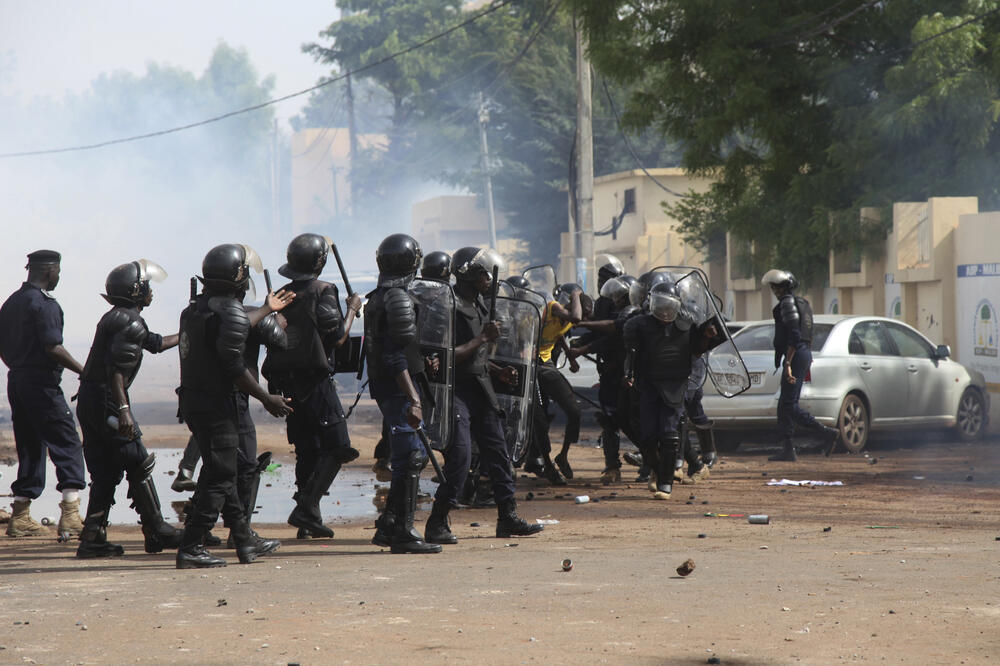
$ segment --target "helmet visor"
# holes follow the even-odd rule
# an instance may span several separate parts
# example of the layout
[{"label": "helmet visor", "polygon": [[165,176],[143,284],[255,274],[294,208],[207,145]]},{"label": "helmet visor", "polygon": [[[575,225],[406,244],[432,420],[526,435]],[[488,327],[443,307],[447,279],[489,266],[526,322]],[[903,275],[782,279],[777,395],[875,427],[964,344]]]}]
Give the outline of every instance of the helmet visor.
[{"label": "helmet visor", "polygon": [[149,281],[161,283],[167,278],[167,273],[163,267],[156,263],[146,259],[138,259],[139,271],[139,282]]},{"label": "helmet visor", "polygon": [[649,298],[649,303],[650,313],[659,320],[665,322],[671,322],[676,319],[681,307],[681,302],[679,298],[673,294],[657,292],[654,291]]},{"label": "helmet visor", "polygon": [[483,268],[491,276],[495,268],[498,274],[505,272],[505,262],[498,252],[490,248],[486,248],[481,250],[476,254],[471,263],[475,264]]},{"label": "helmet visor", "polygon": [[599,270],[603,269],[607,266],[610,266],[615,275],[621,275],[625,273],[624,265],[618,258],[610,254],[600,254],[595,257],[595,264]]},{"label": "helmet visor", "polygon": [[614,277],[605,282],[600,292],[600,296],[608,299],[617,304],[625,301],[629,296],[629,287],[626,282],[617,277]]},{"label": "helmet visor", "polygon": [[782,285],[790,282],[792,278],[790,272],[779,269],[771,269],[765,273],[762,279],[762,285],[767,286],[773,286]]},{"label": "helmet visor", "polygon": [[647,294],[647,288],[639,281],[637,281],[631,285],[629,289],[629,300],[630,304],[636,307],[642,307]]}]

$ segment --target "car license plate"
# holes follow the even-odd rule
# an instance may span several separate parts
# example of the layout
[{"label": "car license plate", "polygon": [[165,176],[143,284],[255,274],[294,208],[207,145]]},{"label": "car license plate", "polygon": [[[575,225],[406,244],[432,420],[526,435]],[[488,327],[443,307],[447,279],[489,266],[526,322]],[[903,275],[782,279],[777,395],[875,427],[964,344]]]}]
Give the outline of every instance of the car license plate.
[{"label": "car license plate", "polygon": [[763,381],[763,377],[764,373],[760,372],[753,372],[749,373],[751,385],[761,385]]}]

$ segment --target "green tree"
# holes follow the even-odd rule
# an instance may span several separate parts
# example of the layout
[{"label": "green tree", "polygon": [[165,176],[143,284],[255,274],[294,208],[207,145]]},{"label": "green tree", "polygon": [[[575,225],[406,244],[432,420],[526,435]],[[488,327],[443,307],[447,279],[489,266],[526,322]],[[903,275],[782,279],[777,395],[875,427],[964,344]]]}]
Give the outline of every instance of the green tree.
[{"label": "green tree", "polygon": [[718,181],[707,194],[691,197],[674,208],[691,240],[704,243],[726,231],[754,243],[757,268],[768,262],[782,263],[816,284],[824,279],[829,246],[868,246],[882,234],[866,235],[857,223],[860,206],[888,206],[894,201],[953,195],[977,195],[987,206],[1000,203],[994,174],[997,166],[997,50],[1000,5],[992,0],[916,0],[908,2],[797,0],[751,3],[738,0],[568,0],[584,20],[594,67],[630,90],[625,111],[626,124],[633,129],[652,129],[682,142],[684,166],[692,172],[717,175]]},{"label": "green tree", "polygon": [[[390,138],[388,150],[365,151],[355,168],[355,181],[374,202],[365,209],[376,210],[385,203],[387,190],[431,178],[481,195],[485,186],[479,155],[478,96],[482,94],[490,111],[488,134],[496,207],[511,220],[511,234],[529,241],[532,261],[555,261],[559,251],[558,234],[567,228],[567,187],[575,136],[575,50],[571,19],[556,3],[530,0],[493,13],[416,52],[360,74],[379,84],[391,97],[393,110],[383,130]],[[346,5],[355,12],[330,26],[324,33],[334,41],[329,47],[307,46],[307,50],[335,67],[362,66],[455,25],[479,10],[459,12],[458,3],[441,0],[408,0],[390,3],[358,0]],[[595,90],[595,154],[597,174],[635,167],[604,97],[603,86]],[[649,132],[636,141],[643,161],[655,165],[676,164],[678,157],[661,137]],[[408,209],[388,218],[408,215]]]}]

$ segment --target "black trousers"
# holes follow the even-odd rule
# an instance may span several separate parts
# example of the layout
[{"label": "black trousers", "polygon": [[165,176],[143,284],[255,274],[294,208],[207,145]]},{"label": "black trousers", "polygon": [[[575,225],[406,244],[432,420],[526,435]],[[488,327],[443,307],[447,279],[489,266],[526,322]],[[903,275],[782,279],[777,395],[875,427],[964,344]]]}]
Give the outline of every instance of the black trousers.
[{"label": "black trousers", "polygon": [[480,473],[488,476],[492,482],[495,498],[498,504],[513,498],[515,488],[507,446],[500,417],[490,404],[482,389],[478,385],[458,384],[454,397],[455,420],[451,444],[445,453],[445,462],[443,470],[448,483],[439,484],[434,500],[455,506],[466,482],[470,470],[472,438],[474,437],[479,449]]},{"label": "black trousers", "polygon": [[294,446],[296,456],[296,484],[301,490],[307,484],[321,455],[328,454],[341,447],[347,448],[351,446],[344,410],[337,393],[333,375],[328,375],[304,391],[298,388],[293,394],[286,391],[285,395],[292,398],[291,405],[294,411],[286,417],[287,440]]},{"label": "black trousers", "polygon": [[109,510],[113,504],[116,489],[127,471],[130,476],[141,473],[142,464],[149,455],[141,439],[141,432],[136,425],[136,437],[129,439],[123,437],[106,422],[110,413],[105,385],[85,381],[80,388],[77,406],[77,414],[83,435],[83,452],[91,479],[91,486],[89,496],[88,514]]},{"label": "black trousers", "polygon": [[[249,396],[240,392],[236,398],[237,416],[239,443],[237,455],[237,481],[238,495],[245,505],[249,504],[250,486],[254,476],[257,464],[257,449],[258,445],[255,427],[250,414],[249,405]],[[193,434],[185,447],[180,466],[194,471],[201,456],[201,451],[196,438]]]},{"label": "black trousers", "polygon": [[8,397],[12,415],[13,429],[19,462],[16,480],[10,485],[13,495],[35,499],[44,491],[46,476],[46,452],[55,465],[58,482],[56,488],[60,491],[67,489],[82,489],[86,487],[83,449],[71,412],[60,387],[24,379],[8,378]]},{"label": "black trousers", "polygon": [[239,427],[235,396],[231,401],[231,413],[206,412],[184,413],[184,418],[200,449],[203,464],[193,501],[194,507],[187,517],[187,524],[202,532],[208,532],[215,524],[220,514],[229,528],[245,520],[244,510],[237,493],[237,465],[239,442]]},{"label": "black trousers", "polygon": [[564,412],[567,420],[564,437],[564,441],[574,443],[579,441],[579,437],[581,418],[581,410],[568,380],[555,367],[553,363],[549,362],[539,363],[537,367],[537,378],[538,384],[544,396],[556,402]]}]

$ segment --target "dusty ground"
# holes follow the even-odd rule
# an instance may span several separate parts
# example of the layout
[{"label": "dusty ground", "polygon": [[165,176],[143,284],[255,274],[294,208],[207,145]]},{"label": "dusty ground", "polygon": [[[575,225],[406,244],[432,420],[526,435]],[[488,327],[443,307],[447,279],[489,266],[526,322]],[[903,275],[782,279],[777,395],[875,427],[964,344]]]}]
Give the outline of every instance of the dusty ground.
[{"label": "dusty ground", "polygon": [[[763,450],[728,454],[707,483],[676,488],[671,502],[654,502],[638,483],[600,487],[601,457],[596,449],[577,447],[570,456],[578,477],[558,492],[534,480],[519,479],[520,512],[528,518],[558,519],[536,538],[495,540],[493,509],[463,510],[453,514],[453,528],[462,541],[436,556],[395,556],[370,545],[370,524],[338,525],[333,541],[298,542],[288,525],[258,526],[263,534],[284,539],[281,551],[250,566],[237,565],[231,551],[227,569],[176,571],[172,553],[145,555],[136,529],[114,528],[114,537],[126,546],[126,557],[111,561],[77,561],[72,546],[44,538],[0,541],[0,663],[244,663],[291,664],[469,661],[492,663],[704,663],[716,656],[722,664],[815,663],[877,661],[931,664],[994,663],[1000,655],[1000,443],[889,445],[862,456],[805,456],[798,465],[767,463]],[[151,446],[183,445],[185,431],[167,424],[145,427]],[[783,489],[764,485],[769,478],[843,480],[844,487]],[[351,431],[363,455],[355,465],[367,467],[376,431],[368,424]],[[281,433],[274,424],[261,426],[261,446],[288,455]],[[705,513],[769,513],[770,525],[750,525],[745,518],[705,517]],[[684,579],[674,569],[690,557],[697,569]],[[601,501],[578,505],[571,497],[583,493]],[[561,571],[562,559],[572,558],[572,571]]]}]

